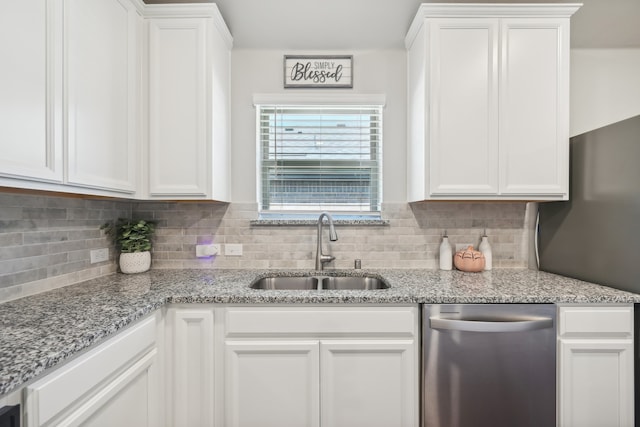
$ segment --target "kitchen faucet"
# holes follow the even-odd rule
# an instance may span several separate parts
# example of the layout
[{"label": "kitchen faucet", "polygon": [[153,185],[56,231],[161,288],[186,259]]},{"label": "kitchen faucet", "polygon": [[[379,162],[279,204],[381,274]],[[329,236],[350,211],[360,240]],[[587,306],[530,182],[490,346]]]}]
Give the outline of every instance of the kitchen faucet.
[{"label": "kitchen faucet", "polygon": [[316,255],[315,270],[318,271],[323,270],[324,264],[329,262],[335,259],[335,257],[328,254],[322,254],[322,240],[323,218],[326,217],[328,221],[329,225],[329,237],[330,241],[337,241],[338,237],[334,227],[333,220],[332,216],[327,212],[322,212],[318,218],[317,231],[317,246]]}]

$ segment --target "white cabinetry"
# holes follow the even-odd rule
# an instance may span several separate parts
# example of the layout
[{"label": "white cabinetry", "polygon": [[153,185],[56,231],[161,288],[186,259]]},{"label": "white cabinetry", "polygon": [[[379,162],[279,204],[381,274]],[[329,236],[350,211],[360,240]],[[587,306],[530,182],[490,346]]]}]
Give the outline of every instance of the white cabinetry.
[{"label": "white cabinetry", "polygon": [[225,425],[237,427],[264,426],[365,426],[369,427],[414,426],[418,424],[418,314],[416,307],[230,307],[224,309],[225,359]]},{"label": "white cabinetry", "polygon": [[319,345],[317,340],[276,340],[266,341],[252,340],[250,341],[227,341],[225,345],[226,350],[225,425],[237,427],[320,427],[320,388]]},{"label": "white cabinetry", "polygon": [[176,427],[203,426],[214,426],[214,377],[215,360],[214,347],[214,311],[212,307],[195,306],[190,308],[182,307],[173,307],[168,310],[167,315],[167,384],[166,401],[168,425]]},{"label": "white cabinetry", "polygon": [[2,62],[0,69],[0,185],[11,186],[20,181],[4,178],[14,178],[31,181],[62,182],[63,177],[62,122],[62,62],[63,0],[35,0],[17,1],[3,1],[0,13],[0,55]]},{"label": "white cabinetry", "polygon": [[204,199],[229,200],[229,152],[230,56],[232,38],[215,4],[171,5],[145,4],[140,0],[9,0],[0,5],[0,53],[7,63],[0,70],[0,186],[4,186],[144,199]]},{"label": "white cabinetry", "polygon": [[321,386],[321,394],[320,399],[322,403],[321,418],[323,426],[361,427],[378,426],[413,426],[415,421],[414,404],[415,392],[413,388],[418,372],[414,364],[416,342],[412,339],[400,340],[379,340],[352,339],[348,340],[322,340],[320,344]]},{"label": "white cabinetry", "polygon": [[232,44],[232,38],[216,6],[212,4],[199,6],[161,5],[146,5],[147,56],[146,75],[148,79],[146,90],[146,103],[148,126],[148,197],[154,199],[206,199],[229,200],[229,116],[230,52]]},{"label": "white cabinetry", "polygon": [[11,1],[2,2],[0,13],[0,53],[7,63],[0,70],[0,185],[37,189],[107,195],[132,196],[136,189],[137,148],[139,137],[138,124],[140,120],[139,96],[141,11],[142,3],[137,0],[41,0]]},{"label": "white cabinetry", "polygon": [[409,133],[408,156],[408,193],[410,201],[432,199],[449,200],[500,199],[568,200],[569,96],[569,18],[578,7],[574,5],[499,5],[423,4],[407,34]]},{"label": "white cabinetry", "polygon": [[161,397],[162,386],[160,364],[162,350],[157,344],[157,330],[162,321],[161,314],[157,313],[114,337],[59,369],[26,387],[25,396],[25,426],[60,426],[83,425],[100,426],[129,425],[155,427],[163,424]]},{"label": "white cabinetry", "polygon": [[68,161],[68,184],[112,191],[132,195],[136,189],[137,152],[139,113],[139,67],[141,53],[139,47],[142,18],[138,9],[128,0],[65,0],[66,65],[65,76],[67,121],[66,126]]},{"label": "white cabinetry", "polygon": [[559,414],[558,425],[562,427],[598,427],[602,426],[621,427],[634,426],[634,414],[633,309],[632,305],[618,306],[564,306],[559,308],[558,348],[559,372],[558,384]]}]

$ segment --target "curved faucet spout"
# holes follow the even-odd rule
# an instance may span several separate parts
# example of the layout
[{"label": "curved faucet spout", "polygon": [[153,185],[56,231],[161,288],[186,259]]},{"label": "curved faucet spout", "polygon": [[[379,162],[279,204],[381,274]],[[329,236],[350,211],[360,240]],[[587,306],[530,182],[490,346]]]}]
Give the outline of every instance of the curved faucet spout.
[{"label": "curved faucet spout", "polygon": [[329,237],[330,241],[337,241],[338,237],[335,229],[332,216],[327,212],[322,212],[318,218],[317,231],[317,241],[316,256],[315,269],[319,271],[319,270],[323,270],[325,262],[326,264],[336,258],[328,254],[323,254],[322,249],[322,236],[323,220],[326,216],[329,224]]}]

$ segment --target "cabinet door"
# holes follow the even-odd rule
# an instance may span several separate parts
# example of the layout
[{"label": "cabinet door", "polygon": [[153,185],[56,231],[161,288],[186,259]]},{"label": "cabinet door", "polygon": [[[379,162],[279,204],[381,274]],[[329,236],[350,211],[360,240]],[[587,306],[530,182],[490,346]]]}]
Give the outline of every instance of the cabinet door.
[{"label": "cabinet door", "polygon": [[209,54],[207,39],[209,30],[207,18],[156,18],[148,20],[148,35],[149,39],[148,66],[149,77],[148,90],[149,126],[149,192],[151,196],[192,196],[205,197],[208,193],[208,142],[211,138],[209,125],[213,119],[206,114],[210,110],[207,103],[210,79]]},{"label": "cabinet door", "polygon": [[560,340],[560,388],[559,425],[563,427],[599,427],[603,426],[618,427],[633,426],[633,417],[634,405],[633,344],[631,340],[588,339],[590,340]]},{"label": "cabinet door", "polygon": [[507,195],[566,195],[568,190],[569,140],[568,110],[569,90],[569,19],[544,19],[512,18],[501,20],[500,118],[500,193]]},{"label": "cabinet door", "polygon": [[137,134],[136,126],[138,109],[137,105],[138,33],[141,22],[136,10],[128,0],[66,0],[66,72],[67,104],[68,184],[115,191],[121,193],[133,193],[135,189],[136,146]]},{"label": "cabinet door", "polygon": [[430,23],[430,82],[431,106],[429,114],[430,170],[430,191],[431,195],[482,194],[497,194],[498,184],[497,102],[498,98],[497,68],[498,40],[498,21],[494,19],[432,19]]},{"label": "cabinet door", "polygon": [[173,361],[172,385],[170,398],[173,411],[171,426],[213,426],[214,422],[214,317],[212,310],[176,309],[171,317],[173,321],[173,339],[172,343]]},{"label": "cabinet door", "polygon": [[359,340],[347,341],[321,341],[321,392],[322,412],[321,417],[323,425],[334,427],[408,427],[418,425],[418,373],[415,342],[410,340],[377,341]]},{"label": "cabinet door", "polygon": [[63,178],[61,126],[62,110],[62,0],[18,0],[2,2],[2,12],[0,16],[0,57],[2,61],[0,68],[0,176],[42,181],[61,182]]},{"label": "cabinet door", "polygon": [[161,395],[161,380],[159,370],[159,351],[156,343],[159,314],[155,314],[120,333],[26,387],[24,393],[25,427],[44,426],[92,425],[99,426],[130,425],[154,427],[163,424],[163,411],[160,405]]},{"label": "cabinet door", "polygon": [[114,380],[102,388],[86,402],[66,416],[56,422],[55,426],[76,426],[80,425],[95,427],[128,426],[141,426],[154,427],[158,425],[160,421],[157,414],[160,410],[157,405],[157,385],[156,381],[158,373],[156,368],[157,354],[156,348],[139,360],[132,366]]},{"label": "cabinet door", "polygon": [[226,341],[225,426],[232,427],[319,427],[319,341]]}]

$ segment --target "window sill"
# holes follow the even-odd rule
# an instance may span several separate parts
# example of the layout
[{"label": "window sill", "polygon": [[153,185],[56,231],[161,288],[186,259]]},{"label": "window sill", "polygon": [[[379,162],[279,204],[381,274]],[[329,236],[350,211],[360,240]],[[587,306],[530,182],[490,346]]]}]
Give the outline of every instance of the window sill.
[{"label": "window sill", "polygon": [[[317,218],[302,218],[298,216],[276,215],[278,216],[268,216],[250,221],[250,226],[315,226],[318,222]],[[344,215],[337,215],[333,215],[333,221],[335,225],[358,226],[390,226],[390,221],[376,216]]]}]

